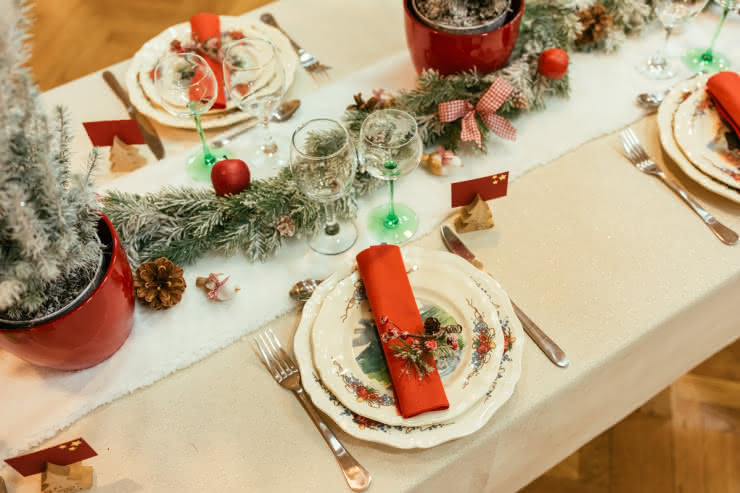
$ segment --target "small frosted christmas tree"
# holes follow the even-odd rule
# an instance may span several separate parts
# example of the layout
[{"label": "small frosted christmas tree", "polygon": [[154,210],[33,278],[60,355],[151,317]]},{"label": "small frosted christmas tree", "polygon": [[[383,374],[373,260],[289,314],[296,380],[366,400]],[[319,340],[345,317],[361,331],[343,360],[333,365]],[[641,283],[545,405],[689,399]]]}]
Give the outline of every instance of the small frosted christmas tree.
[{"label": "small frosted christmas tree", "polygon": [[70,134],[64,109],[57,108],[50,122],[40,102],[39,91],[25,65],[29,57],[28,35],[30,6],[23,0],[0,0],[0,78],[0,320],[31,320],[54,312],[68,304],[87,286],[95,275],[101,258],[101,245],[97,236],[97,225],[100,218],[94,195],[89,186],[89,179],[96,160],[95,152],[91,155],[85,175],[70,174]]}]

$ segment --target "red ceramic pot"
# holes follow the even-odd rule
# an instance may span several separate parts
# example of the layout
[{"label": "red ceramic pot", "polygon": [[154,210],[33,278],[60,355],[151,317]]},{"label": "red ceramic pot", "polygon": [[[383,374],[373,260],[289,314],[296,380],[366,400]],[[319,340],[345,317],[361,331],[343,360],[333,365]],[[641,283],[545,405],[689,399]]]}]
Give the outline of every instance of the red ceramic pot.
[{"label": "red ceramic pot", "polygon": [[428,68],[437,69],[443,76],[476,68],[481,72],[486,73],[494,71],[504,66],[510,56],[515,44],[524,10],[524,0],[513,0],[511,6],[516,15],[502,26],[489,32],[477,34],[453,34],[436,30],[421,22],[412,9],[411,0],[404,0],[405,27],[407,43],[414,65],[419,73]]},{"label": "red ceramic pot", "polygon": [[102,279],[90,295],[75,307],[52,319],[28,328],[7,328],[0,324],[0,346],[21,359],[40,366],[63,370],[76,370],[91,367],[107,359],[121,347],[129,335],[133,324],[134,302],[133,277],[124,249],[109,219],[103,214],[98,227],[98,234],[103,244],[107,246],[103,266],[105,270]]}]

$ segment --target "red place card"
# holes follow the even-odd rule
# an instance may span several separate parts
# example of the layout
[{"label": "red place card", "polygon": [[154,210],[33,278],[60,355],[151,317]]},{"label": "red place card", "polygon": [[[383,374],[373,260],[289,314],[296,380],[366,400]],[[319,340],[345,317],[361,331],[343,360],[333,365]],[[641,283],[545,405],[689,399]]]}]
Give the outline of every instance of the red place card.
[{"label": "red place card", "polygon": [[476,194],[480,195],[481,199],[485,200],[489,200],[505,196],[507,193],[509,171],[489,176],[455,183],[451,184],[451,205],[453,208],[467,205],[474,200]]},{"label": "red place card", "polygon": [[12,467],[22,475],[27,476],[41,473],[45,471],[47,462],[62,466],[66,466],[98,455],[87,442],[82,438],[78,438],[73,440],[29,454],[12,458],[5,459],[5,462]]},{"label": "red place card", "polygon": [[146,140],[135,120],[113,120],[109,121],[84,122],[83,125],[94,147],[95,146],[112,146],[114,137],[117,136],[128,145],[141,144],[145,144]]}]

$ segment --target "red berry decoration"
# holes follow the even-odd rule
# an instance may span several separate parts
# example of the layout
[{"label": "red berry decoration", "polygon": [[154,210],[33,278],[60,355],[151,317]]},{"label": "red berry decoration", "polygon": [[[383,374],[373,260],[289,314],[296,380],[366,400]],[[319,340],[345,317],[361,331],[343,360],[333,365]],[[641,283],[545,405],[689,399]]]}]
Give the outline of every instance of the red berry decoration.
[{"label": "red berry decoration", "polygon": [[550,79],[560,79],[565,76],[568,70],[569,58],[567,52],[558,48],[551,48],[543,51],[540,55],[538,63],[538,72]]},{"label": "red berry decoration", "polygon": [[247,189],[250,183],[250,172],[248,166],[244,161],[237,159],[228,159],[217,162],[212,168],[211,173],[211,181],[216,193],[220,196],[238,194]]}]

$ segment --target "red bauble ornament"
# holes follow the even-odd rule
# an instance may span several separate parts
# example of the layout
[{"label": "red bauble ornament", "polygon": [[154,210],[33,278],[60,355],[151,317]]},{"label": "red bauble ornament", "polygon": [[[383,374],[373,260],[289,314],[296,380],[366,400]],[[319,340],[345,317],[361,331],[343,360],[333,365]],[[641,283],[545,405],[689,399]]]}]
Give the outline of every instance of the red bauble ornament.
[{"label": "red bauble ornament", "polygon": [[211,173],[211,182],[217,194],[221,196],[240,193],[248,188],[250,183],[250,172],[248,166],[244,161],[237,159],[228,159],[217,162],[212,168]]},{"label": "red bauble ornament", "polygon": [[551,48],[545,50],[540,54],[538,64],[538,72],[549,79],[560,79],[565,76],[568,70],[569,58],[567,52],[558,48]]}]

